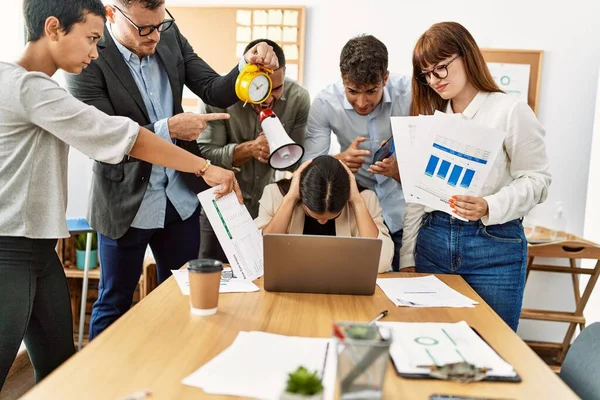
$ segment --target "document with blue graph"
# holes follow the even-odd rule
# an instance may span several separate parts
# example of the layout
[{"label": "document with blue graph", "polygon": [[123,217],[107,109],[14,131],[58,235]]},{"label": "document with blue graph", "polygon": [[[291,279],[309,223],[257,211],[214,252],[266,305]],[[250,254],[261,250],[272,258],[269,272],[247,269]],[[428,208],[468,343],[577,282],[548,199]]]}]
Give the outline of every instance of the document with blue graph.
[{"label": "document with blue graph", "polygon": [[505,133],[501,130],[484,126],[473,121],[461,118],[459,113],[454,115],[438,112],[432,116],[406,117],[392,117],[392,125],[395,141],[411,148],[396,152],[406,201],[422,204],[428,207],[454,215],[448,201],[454,195],[464,195],[479,196],[483,188],[497,156],[502,147]]}]

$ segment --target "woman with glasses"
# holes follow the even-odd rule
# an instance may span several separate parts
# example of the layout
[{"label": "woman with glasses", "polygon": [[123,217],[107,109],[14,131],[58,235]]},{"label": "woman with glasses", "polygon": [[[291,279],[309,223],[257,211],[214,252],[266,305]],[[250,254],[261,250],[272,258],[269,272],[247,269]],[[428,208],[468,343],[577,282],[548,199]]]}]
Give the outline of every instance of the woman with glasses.
[{"label": "woman with glasses", "polygon": [[291,180],[287,179],[266,186],[260,201],[259,214],[255,221],[262,233],[297,234],[377,238],[383,240],[378,271],[382,273],[387,271],[392,262],[394,245],[383,219],[382,210],[376,195],[372,190],[360,190],[353,174],[345,164],[331,156],[323,155],[303,163],[295,172]]},{"label": "woman with glasses", "polygon": [[528,105],[502,92],[495,83],[487,67],[481,52],[471,34],[460,24],[453,22],[442,22],[434,25],[419,38],[413,51],[413,77],[411,115],[432,115],[437,111],[462,114],[463,118],[487,126],[503,130],[506,134],[502,148],[483,187],[481,197],[467,196],[454,196],[448,200],[455,214],[469,221],[465,222],[448,214],[415,204],[409,204],[405,214],[404,246],[401,251],[401,263],[405,270],[427,273],[451,273],[461,275],[513,330],[517,329],[521,308],[526,275],[527,245],[521,220],[533,207],[546,199],[551,179],[544,140],[545,131]]}]

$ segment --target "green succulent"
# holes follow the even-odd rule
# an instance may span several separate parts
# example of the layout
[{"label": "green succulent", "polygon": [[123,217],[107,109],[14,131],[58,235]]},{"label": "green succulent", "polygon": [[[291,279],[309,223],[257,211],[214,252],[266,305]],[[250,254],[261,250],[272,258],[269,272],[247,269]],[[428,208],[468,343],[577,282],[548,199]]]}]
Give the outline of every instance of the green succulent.
[{"label": "green succulent", "polygon": [[[75,238],[75,246],[76,250],[81,250],[85,251],[86,249],[86,240],[87,234],[85,233],[80,233],[82,234],[78,234]],[[91,246],[91,250],[97,250],[98,245],[97,240],[97,235],[94,231],[92,234]]]},{"label": "green succulent", "polygon": [[322,380],[318,376],[317,370],[311,373],[305,367],[301,366],[296,371],[288,374],[288,379],[286,389],[287,392],[310,396],[319,393],[323,390]]}]

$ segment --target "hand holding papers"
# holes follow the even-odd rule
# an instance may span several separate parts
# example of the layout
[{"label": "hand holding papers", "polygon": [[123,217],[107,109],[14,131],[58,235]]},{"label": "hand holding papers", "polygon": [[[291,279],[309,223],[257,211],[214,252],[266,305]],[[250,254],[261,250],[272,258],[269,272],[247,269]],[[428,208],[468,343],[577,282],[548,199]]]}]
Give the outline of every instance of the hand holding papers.
[{"label": "hand holding papers", "polygon": [[454,307],[458,308],[463,307],[471,308],[478,303],[456,291],[445,284],[435,276],[429,275],[430,276],[411,278],[397,278],[377,279],[377,284],[391,301],[397,306],[418,307]]},{"label": "hand holding papers", "polygon": [[506,362],[480,337],[471,329],[465,321],[455,323],[417,323],[381,322],[377,324],[392,329],[394,340],[389,351],[396,369],[401,376],[418,378],[429,376],[433,367],[439,367],[450,364],[466,362],[485,372],[487,378],[498,380],[504,380],[519,381],[518,376],[511,365]]},{"label": "hand holding papers", "polygon": [[480,196],[497,155],[502,148],[505,133],[497,129],[487,127],[462,118],[460,114],[448,114],[437,112],[432,116],[406,117],[392,117],[391,121],[399,169],[406,201],[416,203],[454,215],[448,201],[454,195],[463,195]]},{"label": "hand holding papers", "polygon": [[328,400],[334,398],[336,371],[336,356],[332,340],[327,338],[294,337],[255,331],[251,332],[240,332],[231,346],[183,380],[183,384],[201,388],[208,394],[230,395],[264,399],[278,399],[284,389],[288,374],[301,365],[312,371],[316,370],[323,376],[324,398]]},{"label": "hand holding papers", "polygon": [[233,270],[234,276],[239,279],[251,281],[262,276],[264,272],[263,255],[263,244],[262,237],[244,204],[240,204],[234,192],[217,199],[214,192],[219,186],[207,190],[198,194],[198,198],[207,217]]}]

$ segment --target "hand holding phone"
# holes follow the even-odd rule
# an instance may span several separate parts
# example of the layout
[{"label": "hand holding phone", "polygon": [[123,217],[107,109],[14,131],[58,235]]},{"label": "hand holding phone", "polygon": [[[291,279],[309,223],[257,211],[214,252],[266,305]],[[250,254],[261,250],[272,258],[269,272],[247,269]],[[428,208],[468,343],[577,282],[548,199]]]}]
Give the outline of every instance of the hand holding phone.
[{"label": "hand holding phone", "polygon": [[373,163],[384,160],[384,159],[389,157],[394,154],[395,149],[394,146],[394,142],[393,137],[391,137],[376,151],[374,156],[373,159]]}]

